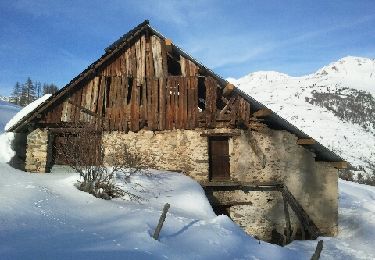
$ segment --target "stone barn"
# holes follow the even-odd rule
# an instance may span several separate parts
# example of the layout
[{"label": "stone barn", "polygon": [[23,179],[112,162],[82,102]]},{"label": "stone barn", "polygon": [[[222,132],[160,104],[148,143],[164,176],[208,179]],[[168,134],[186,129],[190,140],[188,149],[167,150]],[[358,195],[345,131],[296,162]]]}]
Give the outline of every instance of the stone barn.
[{"label": "stone barn", "polygon": [[319,235],[335,236],[338,230],[338,169],[346,167],[346,163],[338,156],[249,96],[241,91],[194,59],[154,29],[145,21],[124,35],[106,49],[104,54],[63,88],[9,129],[26,142],[26,151],[22,152],[25,170],[31,172],[48,172],[53,164],[65,164],[58,152],[68,134],[78,131],[76,123],[94,125],[101,130],[100,140],[105,152],[103,160],[105,164],[114,145],[124,143],[130,148],[139,150],[158,169],[180,171],[196,180],[202,185],[213,208],[219,214],[226,214],[248,233],[261,239],[283,243],[295,238],[315,238]]}]

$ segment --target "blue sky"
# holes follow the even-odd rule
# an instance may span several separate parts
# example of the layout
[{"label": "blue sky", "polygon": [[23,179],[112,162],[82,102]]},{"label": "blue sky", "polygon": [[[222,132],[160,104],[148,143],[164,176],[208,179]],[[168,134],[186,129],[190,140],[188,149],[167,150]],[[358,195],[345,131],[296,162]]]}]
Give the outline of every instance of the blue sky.
[{"label": "blue sky", "polygon": [[75,0],[0,0],[0,95],[9,95],[16,81],[24,82],[28,76],[35,80],[52,83],[62,87],[89,65],[103,54],[105,48],[122,35],[145,19],[149,19],[152,26],[194,57],[223,77],[239,77],[258,70],[274,70],[296,76],[311,73],[330,62],[349,55],[375,58],[375,1],[320,0],[310,1],[297,0],[293,1],[241,0],[222,1],[204,0],[157,1],[93,0],[89,1]]}]

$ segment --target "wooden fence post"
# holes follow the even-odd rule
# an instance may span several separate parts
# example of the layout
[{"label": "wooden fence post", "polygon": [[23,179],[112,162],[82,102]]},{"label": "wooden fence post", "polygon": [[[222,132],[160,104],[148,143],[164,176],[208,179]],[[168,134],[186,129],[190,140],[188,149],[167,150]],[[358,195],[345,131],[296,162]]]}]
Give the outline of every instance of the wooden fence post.
[{"label": "wooden fence post", "polygon": [[163,211],[159,219],[159,222],[155,230],[153,237],[156,240],[158,240],[160,232],[162,228],[164,222],[166,218],[166,214],[167,214],[169,207],[170,209],[170,204],[166,203],[164,206]]},{"label": "wooden fence post", "polygon": [[311,260],[318,260],[320,259],[320,255],[323,248],[323,240],[320,240],[317,244],[316,249],[312,257],[311,256]]}]

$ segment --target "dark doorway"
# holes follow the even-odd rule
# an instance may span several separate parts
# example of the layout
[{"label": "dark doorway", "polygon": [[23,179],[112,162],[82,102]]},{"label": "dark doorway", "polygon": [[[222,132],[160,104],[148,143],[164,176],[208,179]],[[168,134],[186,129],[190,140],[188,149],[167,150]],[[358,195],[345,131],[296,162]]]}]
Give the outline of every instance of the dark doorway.
[{"label": "dark doorway", "polygon": [[210,171],[209,176],[210,181],[213,180],[230,180],[230,163],[228,137],[218,136],[209,137],[209,167]]}]

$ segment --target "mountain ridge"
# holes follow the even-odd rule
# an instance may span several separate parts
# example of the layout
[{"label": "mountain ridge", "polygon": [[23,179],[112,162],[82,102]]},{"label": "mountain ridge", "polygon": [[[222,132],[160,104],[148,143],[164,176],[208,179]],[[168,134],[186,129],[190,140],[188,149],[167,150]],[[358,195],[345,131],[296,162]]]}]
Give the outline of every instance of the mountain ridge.
[{"label": "mountain ridge", "polygon": [[293,77],[286,74],[274,71],[265,71],[253,72],[239,79],[229,78],[228,80],[236,85],[243,91],[262,103],[334,152],[341,156],[355,167],[357,175],[375,176],[375,64],[375,59],[348,56],[320,68],[314,73],[298,77]]}]

